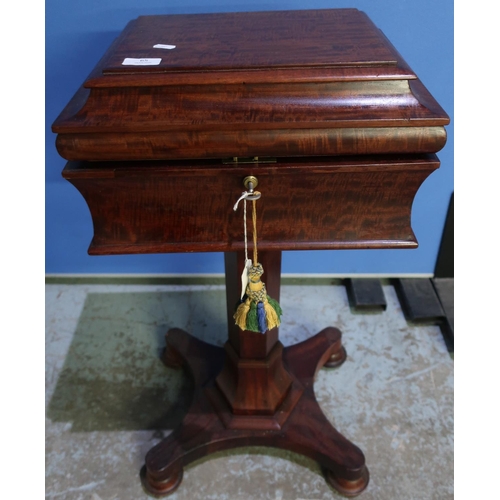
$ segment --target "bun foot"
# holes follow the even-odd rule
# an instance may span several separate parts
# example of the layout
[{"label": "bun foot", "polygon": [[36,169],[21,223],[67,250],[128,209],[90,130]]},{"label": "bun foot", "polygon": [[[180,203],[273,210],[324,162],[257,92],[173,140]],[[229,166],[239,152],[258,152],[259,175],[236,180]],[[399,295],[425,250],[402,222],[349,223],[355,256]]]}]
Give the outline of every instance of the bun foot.
[{"label": "bun foot", "polygon": [[362,493],[366,488],[369,482],[369,471],[365,465],[360,472],[358,478],[354,479],[347,479],[340,477],[330,470],[324,470],[326,482],[331,485],[334,489],[342,495],[349,498],[354,497]]},{"label": "bun foot", "polygon": [[183,468],[165,480],[161,481],[156,481],[149,476],[145,465],[141,470],[140,475],[142,484],[144,489],[147,494],[156,498],[160,498],[172,494],[178,488],[182,481],[183,475]]},{"label": "bun foot", "polygon": [[340,366],[345,362],[347,355],[345,348],[342,346],[337,352],[333,353],[326,363],[322,367],[329,368],[336,368]]},{"label": "bun foot", "polygon": [[175,369],[181,368],[183,365],[183,361],[181,357],[173,351],[173,349],[167,346],[164,350],[162,356],[162,361],[167,367]]},{"label": "bun foot", "polygon": [[175,369],[182,368],[185,360],[182,354],[182,350],[180,353],[176,347],[176,340],[178,340],[179,332],[174,329],[167,333],[166,338],[166,345],[164,349],[161,357],[162,361],[167,367]]}]

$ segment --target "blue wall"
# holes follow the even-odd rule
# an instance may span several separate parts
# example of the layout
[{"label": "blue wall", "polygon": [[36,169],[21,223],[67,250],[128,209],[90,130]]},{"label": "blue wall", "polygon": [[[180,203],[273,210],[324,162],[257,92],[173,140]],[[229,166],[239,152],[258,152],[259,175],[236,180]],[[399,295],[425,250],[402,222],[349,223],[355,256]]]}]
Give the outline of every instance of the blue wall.
[{"label": "blue wall", "polygon": [[448,143],[438,155],[442,163],[441,168],[429,177],[418,192],[413,206],[412,225],[420,245],[417,250],[396,250],[285,252],[283,258],[283,273],[389,274],[433,273],[449,201],[453,188],[453,18],[453,0],[376,0],[342,1],[313,0],[309,3],[281,0],[257,1],[196,0],[170,1],[144,0],[87,0],[83,3],[65,0],[46,0],[46,273],[93,273],[223,273],[223,257],[218,253],[110,256],[91,257],[86,254],[92,235],[92,221],[83,197],[60,175],[65,163],[55,150],[55,135],[49,130],[52,123],[111,43],[129,21],[140,15],[299,9],[355,7],[366,12],[391,41],[451,118],[451,125],[447,127]]}]

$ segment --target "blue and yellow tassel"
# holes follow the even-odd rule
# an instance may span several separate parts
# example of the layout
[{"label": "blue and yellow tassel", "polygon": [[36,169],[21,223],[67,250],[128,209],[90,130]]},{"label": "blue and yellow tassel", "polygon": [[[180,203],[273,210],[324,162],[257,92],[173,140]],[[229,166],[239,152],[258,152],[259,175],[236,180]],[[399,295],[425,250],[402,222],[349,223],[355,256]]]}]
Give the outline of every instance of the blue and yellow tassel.
[{"label": "blue and yellow tassel", "polygon": [[252,199],[253,207],[252,217],[253,221],[253,263],[246,258],[245,268],[242,278],[243,286],[242,297],[234,315],[235,323],[243,330],[262,333],[279,326],[281,322],[282,310],[278,302],[267,294],[266,287],[261,278],[264,272],[262,265],[257,261],[257,238],[256,215],[256,200],[260,198],[260,193],[254,192],[243,194],[236,204],[234,209],[236,210],[239,200],[243,199],[245,203],[244,219],[245,237],[245,253],[247,253],[246,226],[246,198]]},{"label": "blue and yellow tassel", "polygon": [[243,330],[263,333],[280,325],[281,321],[282,310],[278,302],[267,295],[265,284],[261,281],[261,277],[264,272],[262,265],[258,262],[257,265],[252,265],[248,270],[248,275],[249,281],[242,302],[237,308],[234,317],[236,324]]}]

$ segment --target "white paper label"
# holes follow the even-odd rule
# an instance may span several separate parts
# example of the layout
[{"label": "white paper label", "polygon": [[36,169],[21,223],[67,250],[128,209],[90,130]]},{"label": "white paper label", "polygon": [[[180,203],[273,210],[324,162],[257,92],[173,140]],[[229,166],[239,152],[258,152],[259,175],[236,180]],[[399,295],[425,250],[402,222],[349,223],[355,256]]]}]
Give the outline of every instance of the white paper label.
[{"label": "white paper label", "polygon": [[248,258],[245,263],[245,265],[241,278],[242,287],[241,292],[241,296],[240,298],[242,299],[246,292],[246,288],[248,284],[249,279],[248,278],[248,272],[250,268],[252,265],[252,261]]},{"label": "white paper label", "polygon": [[168,49],[173,49],[177,47],[174,45],[161,44],[157,44],[153,46],[153,48]]},{"label": "white paper label", "polygon": [[161,58],[125,58],[121,65],[143,66],[146,66],[159,65],[161,61]]}]

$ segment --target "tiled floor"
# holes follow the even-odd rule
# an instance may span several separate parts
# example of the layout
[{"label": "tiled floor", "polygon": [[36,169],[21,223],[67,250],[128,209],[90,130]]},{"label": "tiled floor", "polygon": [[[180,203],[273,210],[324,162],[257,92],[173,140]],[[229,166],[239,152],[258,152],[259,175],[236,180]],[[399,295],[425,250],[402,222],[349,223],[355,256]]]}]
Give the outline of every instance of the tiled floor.
[{"label": "tiled floor", "polygon": [[[46,284],[46,498],[61,500],[148,500],[140,485],[139,474],[146,452],[180,422],[189,402],[191,382],[182,371],[166,368],[159,358],[167,328],[177,326],[206,341],[222,346],[226,336],[224,287],[219,285],[66,285]],[[375,315],[350,311],[345,287],[338,282],[331,284],[283,286],[280,301],[285,314],[279,336],[284,346],[302,341],[328,325],[340,327],[349,358],[339,370],[320,370],[315,383],[316,396],[325,414],[337,429],[364,451],[372,479],[359,500],[440,500],[453,499],[453,361],[446,349],[439,327],[407,325],[392,285],[383,285],[388,309]],[[341,498],[325,481],[317,464],[300,455],[268,448],[244,448],[209,456],[185,468],[183,482],[170,499],[270,500],[327,499]]]}]

